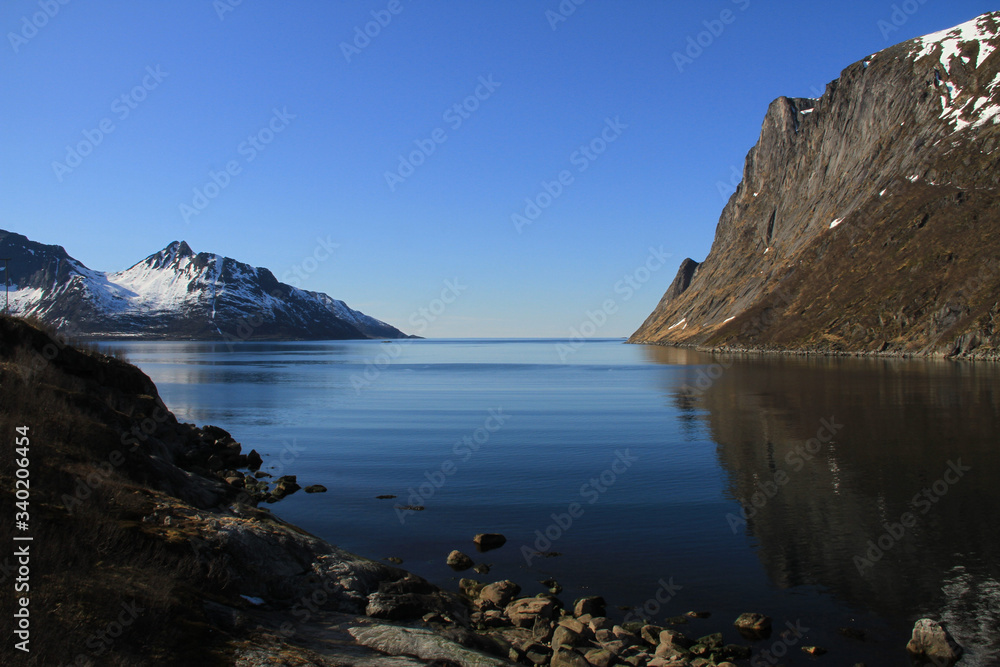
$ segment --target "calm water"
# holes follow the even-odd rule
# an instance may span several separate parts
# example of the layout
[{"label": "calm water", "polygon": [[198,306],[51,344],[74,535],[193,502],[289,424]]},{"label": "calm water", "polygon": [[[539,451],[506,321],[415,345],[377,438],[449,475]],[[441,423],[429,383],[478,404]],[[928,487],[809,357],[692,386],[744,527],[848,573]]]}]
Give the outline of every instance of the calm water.
[{"label": "calm water", "polygon": [[[972,653],[962,665],[1000,665],[1000,370],[996,366],[924,362],[781,358],[745,360],[598,340],[574,350],[557,341],[462,341],[275,343],[135,343],[126,345],[130,359],[154,378],[166,403],[184,421],[221,426],[264,455],[268,467],[329,488],[328,494],[297,494],[271,507],[281,516],[344,548],[372,558],[401,557],[406,568],[452,589],[459,578],[443,562],[456,547],[494,567],[484,579],[513,578],[529,595],[545,589],[539,581],[555,577],[564,587],[563,599],[601,593],[621,618],[633,607],[658,620],[696,609],[714,613],[684,630],[692,633],[727,628],[741,611],[759,611],[809,629],[801,644],[827,647],[830,665],[865,660],[870,665],[908,665],[903,649],[913,621],[924,615],[943,619]],[[470,539],[478,532],[502,532],[510,541],[500,550],[477,555]],[[841,637],[841,626],[866,630],[866,641]],[[814,662],[793,646],[784,665]],[[395,504],[420,504],[427,510],[400,514]],[[561,553],[554,558],[531,557],[536,549]]]}]

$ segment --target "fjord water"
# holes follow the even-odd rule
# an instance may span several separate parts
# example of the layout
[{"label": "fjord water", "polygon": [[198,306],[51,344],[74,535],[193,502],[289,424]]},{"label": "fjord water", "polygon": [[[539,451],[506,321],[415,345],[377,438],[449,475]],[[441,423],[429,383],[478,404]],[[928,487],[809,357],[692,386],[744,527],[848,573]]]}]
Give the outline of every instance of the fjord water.
[{"label": "fjord water", "polygon": [[[606,340],[578,344],[550,340],[455,340],[443,341],[264,343],[129,343],[128,357],[154,379],[165,402],[182,421],[219,425],[264,455],[265,469],[328,487],[327,494],[297,494],[269,507],[280,516],[346,549],[374,559],[402,557],[404,567],[454,591],[460,576],[515,580],[530,595],[546,589],[539,581],[554,578],[564,587],[562,599],[601,593],[615,616],[662,620],[692,610],[712,611],[712,618],[680,628],[695,635],[724,628],[727,641],[741,641],[730,626],[739,612],[759,611],[806,631],[790,648],[775,636],[757,644],[791,666],[813,660],[798,650],[801,645],[825,646],[835,664],[908,665],[903,649],[914,620],[924,615],[944,620],[971,652],[962,665],[986,665],[1000,662],[1000,370],[996,365],[941,362],[784,357],[736,358]],[[493,566],[488,576],[452,572],[443,561],[453,548]],[[470,539],[478,532],[501,532],[509,539],[504,548],[478,555]],[[864,641],[839,634],[843,626],[865,630]],[[423,505],[424,511],[402,512],[398,505]]]}]

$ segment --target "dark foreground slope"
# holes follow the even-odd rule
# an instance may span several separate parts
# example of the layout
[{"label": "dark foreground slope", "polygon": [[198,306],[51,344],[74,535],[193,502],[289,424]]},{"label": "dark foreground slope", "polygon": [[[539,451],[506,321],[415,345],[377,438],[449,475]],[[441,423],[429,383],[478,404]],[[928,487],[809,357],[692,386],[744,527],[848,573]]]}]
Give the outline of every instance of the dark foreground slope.
[{"label": "dark foreground slope", "polygon": [[685,260],[673,285],[630,341],[720,348],[997,358],[1000,347],[1000,54],[1000,12],[990,13],[955,29],[895,46],[849,66],[819,99],[778,98],[768,109],[758,143],[747,155],[742,182],[722,213],[710,253],[702,263]]}]

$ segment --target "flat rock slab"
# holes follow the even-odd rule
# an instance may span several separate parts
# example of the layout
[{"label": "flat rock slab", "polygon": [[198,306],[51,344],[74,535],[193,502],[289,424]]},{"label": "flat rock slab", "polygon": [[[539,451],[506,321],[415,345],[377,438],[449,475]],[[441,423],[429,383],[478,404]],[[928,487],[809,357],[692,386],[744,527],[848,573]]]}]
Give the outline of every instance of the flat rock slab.
[{"label": "flat rock slab", "polygon": [[359,644],[393,656],[411,656],[424,660],[444,660],[451,661],[465,667],[508,667],[510,663],[461,646],[427,630],[377,624],[350,628],[348,632]]}]

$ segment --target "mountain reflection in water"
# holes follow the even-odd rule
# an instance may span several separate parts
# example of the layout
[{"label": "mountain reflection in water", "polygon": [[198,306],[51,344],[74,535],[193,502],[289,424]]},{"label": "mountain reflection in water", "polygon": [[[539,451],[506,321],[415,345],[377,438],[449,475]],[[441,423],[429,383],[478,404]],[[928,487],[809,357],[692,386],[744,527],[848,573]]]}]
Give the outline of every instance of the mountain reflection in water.
[{"label": "mountain reflection in water", "polygon": [[949,621],[952,632],[997,656],[1000,639],[1000,466],[997,431],[1000,420],[1000,371],[996,366],[940,362],[770,356],[760,357],[710,356],[674,348],[646,347],[651,361],[682,365],[684,376],[667,387],[669,399],[693,421],[704,421],[718,447],[718,460],[730,478],[728,492],[745,510],[727,517],[734,531],[746,533],[773,583],[778,587],[819,586],[849,604],[890,617],[916,618],[925,615]]}]

